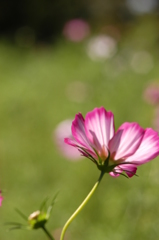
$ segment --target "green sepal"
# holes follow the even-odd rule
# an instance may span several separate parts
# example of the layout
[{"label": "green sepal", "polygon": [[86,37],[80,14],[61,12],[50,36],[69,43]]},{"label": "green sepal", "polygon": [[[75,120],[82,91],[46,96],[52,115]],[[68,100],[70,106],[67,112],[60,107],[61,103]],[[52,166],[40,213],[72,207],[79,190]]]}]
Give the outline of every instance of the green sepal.
[{"label": "green sepal", "polygon": [[45,213],[41,213],[40,211],[40,213],[35,219],[31,219],[28,221],[31,228],[32,229],[34,229],[43,228],[47,221],[48,221],[47,214]]},{"label": "green sepal", "polygon": [[104,173],[108,173],[112,171],[113,171],[113,169],[119,164],[109,165],[110,152],[108,156],[106,159],[107,160],[100,162],[103,164],[99,164],[99,162],[97,165],[98,169]]}]

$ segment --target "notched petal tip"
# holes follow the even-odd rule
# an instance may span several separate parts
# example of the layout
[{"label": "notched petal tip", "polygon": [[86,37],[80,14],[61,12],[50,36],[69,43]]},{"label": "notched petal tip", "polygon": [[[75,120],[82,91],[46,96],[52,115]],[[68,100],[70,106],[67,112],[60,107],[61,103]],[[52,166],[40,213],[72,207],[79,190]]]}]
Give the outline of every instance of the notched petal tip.
[{"label": "notched petal tip", "polygon": [[75,118],[72,122],[72,127],[75,126],[73,127],[78,127],[80,122],[81,123],[83,124],[85,120],[84,119],[83,115],[80,113],[79,113],[75,115]]},{"label": "notched petal tip", "polygon": [[74,139],[77,143],[77,145],[80,145],[84,147],[89,149],[90,150],[91,148],[89,144],[89,141],[86,135],[85,130],[85,121],[81,113],[77,113],[79,114],[76,114],[74,121],[72,123],[72,128],[71,126],[72,132],[72,134]]},{"label": "notched petal tip", "polygon": [[102,107],[100,108],[96,108],[92,111],[87,113],[86,115],[85,122],[85,129],[86,135],[93,147],[100,151],[104,147],[102,146],[106,146],[107,148],[109,140],[113,137],[114,133],[114,116],[112,112],[108,112]]}]

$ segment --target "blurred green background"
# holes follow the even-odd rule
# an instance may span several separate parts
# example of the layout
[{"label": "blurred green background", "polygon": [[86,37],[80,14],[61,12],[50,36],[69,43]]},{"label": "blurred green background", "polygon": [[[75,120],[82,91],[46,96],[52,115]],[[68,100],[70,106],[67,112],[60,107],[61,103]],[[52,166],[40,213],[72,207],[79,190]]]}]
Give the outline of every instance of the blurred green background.
[{"label": "blurred green background", "polygon": [[[50,201],[58,190],[59,192],[56,203],[47,227],[59,240],[58,233],[66,221],[89,192],[100,174],[95,165],[87,159],[76,161],[69,161],[57,147],[54,132],[58,124],[65,119],[73,119],[76,113],[80,112],[84,115],[96,107],[103,106],[114,113],[116,130],[124,121],[137,122],[145,128],[152,126],[154,111],[158,106],[153,107],[144,100],[143,95],[146,87],[153,82],[159,82],[159,29],[158,2],[153,0],[154,6],[147,1],[149,7],[145,8],[145,4],[140,0],[140,6],[133,5],[136,1],[87,1],[83,1],[78,5],[69,1],[59,1],[58,8],[59,12],[49,10],[50,18],[48,22],[41,18],[37,19],[35,15],[42,16],[36,1],[32,1],[37,8],[37,13],[28,0],[28,8],[20,7],[19,2],[15,1],[19,9],[26,9],[28,22],[22,20],[4,24],[11,11],[5,5],[6,16],[1,15],[1,25],[0,54],[0,176],[1,182],[0,187],[3,192],[4,200],[0,209],[0,239],[7,240],[36,239],[43,240],[47,238],[41,230],[33,231],[19,230],[8,232],[8,227],[3,223],[12,221],[25,223],[16,212],[15,208],[19,209],[27,215],[39,209],[41,202],[48,196]],[[159,195],[159,176],[158,171],[159,163],[157,159],[140,167],[136,173],[140,176],[127,179],[121,176],[115,179],[106,174],[96,193],[68,229],[66,240],[88,240],[108,240],[159,239],[159,207],[158,203]],[[89,28],[89,34],[82,38],[75,41],[62,33],[66,21],[77,18],[87,21]],[[47,2],[39,1],[44,16],[48,10]],[[91,45],[91,41],[97,36],[100,37],[100,44]],[[47,24],[51,27],[45,36],[44,29]],[[56,22],[58,31],[53,28]],[[36,19],[36,24],[32,19],[33,15]],[[78,26],[75,31],[78,36]],[[40,23],[43,28],[37,27]]]}]

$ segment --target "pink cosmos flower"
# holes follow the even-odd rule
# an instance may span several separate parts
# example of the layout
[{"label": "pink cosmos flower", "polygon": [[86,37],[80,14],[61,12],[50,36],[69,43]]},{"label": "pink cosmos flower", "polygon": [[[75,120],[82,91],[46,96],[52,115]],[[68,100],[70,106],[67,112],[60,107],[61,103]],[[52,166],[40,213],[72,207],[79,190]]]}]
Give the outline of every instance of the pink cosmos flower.
[{"label": "pink cosmos flower", "polygon": [[93,161],[101,171],[105,172],[109,172],[111,176],[118,177],[124,171],[128,177],[132,177],[136,172],[138,166],[143,164],[153,159],[159,155],[159,137],[157,132],[150,128],[144,129],[137,123],[124,122],[115,133],[114,120],[114,116],[112,112],[108,112],[102,107],[100,108],[96,108],[92,111],[87,113],[85,119],[83,117],[81,113],[78,113],[72,123],[72,134],[74,139],[69,138],[65,138],[64,142],[76,148],[86,157]]}]

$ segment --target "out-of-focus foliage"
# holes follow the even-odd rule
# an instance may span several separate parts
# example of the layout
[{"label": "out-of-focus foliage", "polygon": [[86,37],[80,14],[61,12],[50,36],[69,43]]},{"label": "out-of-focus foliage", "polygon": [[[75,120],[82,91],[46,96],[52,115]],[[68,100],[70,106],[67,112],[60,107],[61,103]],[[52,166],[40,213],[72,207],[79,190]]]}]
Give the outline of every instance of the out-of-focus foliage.
[{"label": "out-of-focus foliage", "polygon": [[136,18],[136,14],[138,15],[146,13],[147,14],[154,15],[158,17],[158,10],[159,6],[157,0],[97,0],[82,0],[78,1],[68,0],[26,0],[22,1],[16,0],[2,0],[0,8],[0,35],[14,39],[15,35],[21,34],[28,35],[26,34],[34,35],[36,41],[45,41],[49,42],[56,39],[60,35],[64,25],[66,21],[76,18],[82,18],[88,21],[94,28],[98,28],[106,24],[116,24],[124,30],[130,23],[132,24]]},{"label": "out-of-focus foliage", "polygon": [[[0,234],[0,239],[8,240],[35,239],[44,240],[44,233],[39,231],[32,232],[26,231],[20,231],[6,232],[7,227],[2,226],[4,222],[13,221],[19,222],[20,218],[13,209],[17,207],[27,215],[36,210],[42,200],[47,196],[52,197],[59,190],[58,200],[54,207],[48,226],[53,234],[59,232],[64,223],[88,193],[98,177],[99,172],[95,165],[87,159],[73,162],[68,160],[59,152],[53,140],[53,135],[58,124],[65,119],[73,119],[76,113],[80,112],[84,115],[95,107],[103,106],[108,110],[114,111],[116,128],[126,121],[137,122],[144,127],[150,127],[152,123],[153,113],[150,105],[143,101],[143,93],[148,84],[153,80],[157,83],[159,78],[158,39],[156,31],[158,24],[155,19],[146,17],[138,21],[138,25],[133,27],[131,31],[121,36],[120,41],[116,42],[116,52],[108,58],[96,59],[91,59],[87,52],[87,47],[92,36],[80,43],[73,43],[61,40],[55,45],[34,45],[29,48],[14,47],[1,41],[0,46],[0,75],[1,79],[0,84],[0,166],[1,187],[3,191],[4,200],[0,209],[0,223],[1,227]],[[114,179],[106,175],[94,196],[68,229],[68,239],[74,239],[78,240],[85,239],[89,240],[102,239],[125,240],[130,239],[157,239],[159,235],[158,227],[159,219],[158,196],[159,198],[158,187],[159,183],[158,170],[159,163],[157,159],[137,169],[139,177],[128,179],[121,177]]]},{"label": "out-of-focus foliage", "polygon": [[[87,159],[76,161],[70,161],[65,156],[61,142],[58,149],[55,143],[55,134],[58,124],[67,119],[73,119],[76,113],[80,112],[84,115],[93,108],[103,106],[114,113],[116,129],[124,122],[137,122],[145,128],[153,125],[153,109],[145,100],[143,93],[150,83],[159,83],[159,50],[158,46],[159,38],[158,25],[157,4],[148,11],[141,14],[143,0],[137,1],[140,5],[139,10],[130,11],[130,7],[135,0],[123,1],[106,1],[102,0],[86,1],[20,1],[1,1],[0,15],[1,35],[5,36],[4,40],[0,40],[0,180],[0,187],[3,191],[4,200],[0,209],[0,239],[7,240],[35,239],[44,240],[44,233],[39,231],[20,231],[6,232],[7,226],[3,226],[4,222],[21,220],[14,209],[18,207],[27,216],[36,209],[46,196],[52,198],[56,192],[60,190],[58,197],[48,224],[48,228],[56,237],[65,222],[86,196],[99,176],[99,172],[95,165]],[[159,235],[158,225],[159,221],[158,193],[159,179],[158,169],[159,163],[159,158],[139,168],[138,173],[139,177],[128,179],[121,177],[114,179],[108,175],[105,175],[96,193],[68,229],[68,239],[85,240],[111,240],[158,239]],[[90,27],[88,35],[79,42],[73,42],[68,38],[60,37],[63,27],[67,21],[75,18],[85,19]],[[46,44],[44,40],[52,40],[53,36],[58,36],[55,44]],[[7,41],[6,36],[11,36],[16,41],[14,46]]]}]

